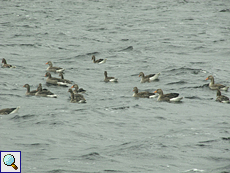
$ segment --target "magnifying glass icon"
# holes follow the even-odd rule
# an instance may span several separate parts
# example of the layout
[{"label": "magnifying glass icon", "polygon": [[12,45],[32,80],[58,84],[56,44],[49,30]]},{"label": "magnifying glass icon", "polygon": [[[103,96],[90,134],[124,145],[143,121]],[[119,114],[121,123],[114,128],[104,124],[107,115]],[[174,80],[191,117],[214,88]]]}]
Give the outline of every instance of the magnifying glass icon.
[{"label": "magnifying glass icon", "polygon": [[15,164],[15,159],[13,155],[9,154],[8,154],[4,156],[3,160],[4,164],[8,166],[12,166],[16,171],[18,168]]}]

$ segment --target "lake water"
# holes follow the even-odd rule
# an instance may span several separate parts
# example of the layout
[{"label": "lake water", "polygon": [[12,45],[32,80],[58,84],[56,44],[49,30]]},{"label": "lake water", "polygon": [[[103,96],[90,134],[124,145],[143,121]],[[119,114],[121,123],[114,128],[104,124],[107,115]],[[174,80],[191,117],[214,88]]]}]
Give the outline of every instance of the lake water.
[{"label": "lake water", "polygon": [[[5,58],[8,63],[18,67],[9,69],[0,68],[0,108],[21,106],[18,114],[0,115],[0,151],[22,151],[22,172],[72,173],[131,172],[155,172],[159,173],[174,172],[181,172],[230,173],[230,124],[229,105],[216,102],[216,91],[210,90],[207,85],[210,81],[204,80],[210,75],[214,75],[216,83],[221,83],[229,86],[230,46],[230,1],[220,0],[191,0],[157,1],[145,0],[141,1],[80,0],[57,1],[27,0],[16,1],[2,0],[0,7],[0,41],[1,59]],[[52,61],[54,66],[59,66],[65,68],[64,77],[72,81],[88,91],[84,94],[87,104],[70,103],[68,87],[47,86],[45,75],[47,67],[46,61]],[[179,103],[157,102],[157,98],[149,99],[132,97],[135,85],[140,91],[147,90],[152,92],[160,88],[166,93],[177,92],[185,98]],[[36,89],[39,83],[56,94],[59,98],[29,97],[25,95],[26,89],[22,86],[27,83],[31,85],[31,90]],[[147,74],[160,72],[159,80],[149,83],[141,83],[138,75],[141,71]],[[104,83],[104,71],[108,71],[108,76],[118,77],[118,83]],[[91,59],[92,55],[96,55],[96,59],[107,58],[107,62],[103,64],[94,64]],[[230,97],[229,91],[221,94]],[[58,74],[52,73],[57,78]]]}]

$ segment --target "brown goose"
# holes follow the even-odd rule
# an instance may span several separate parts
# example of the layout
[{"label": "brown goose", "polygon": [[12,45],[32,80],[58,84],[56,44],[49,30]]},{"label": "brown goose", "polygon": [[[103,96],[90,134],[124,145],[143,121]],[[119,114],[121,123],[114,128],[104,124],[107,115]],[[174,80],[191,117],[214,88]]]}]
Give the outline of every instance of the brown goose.
[{"label": "brown goose", "polygon": [[221,92],[218,88],[217,92],[217,96],[216,101],[224,103],[230,103],[230,101],[228,97],[227,96],[221,95]]},{"label": "brown goose", "polygon": [[133,97],[148,98],[152,98],[156,97],[155,93],[149,93],[148,91],[138,92],[138,88],[136,87],[134,87],[133,90],[134,92]]},{"label": "brown goose", "polygon": [[100,64],[105,63],[107,59],[100,59],[96,60],[95,55],[92,56],[93,63],[97,63]]},{"label": "brown goose", "polygon": [[62,78],[60,79],[64,79],[63,73],[61,72],[60,71],[59,76]]},{"label": "brown goose", "polygon": [[65,82],[70,84],[73,83],[69,80],[65,79],[64,78],[63,72],[60,72],[59,75],[61,78],[61,80],[62,78],[64,82],[65,80]]},{"label": "brown goose", "polygon": [[82,88],[79,89],[78,85],[76,84],[75,84],[70,88],[75,88],[74,92],[73,90],[74,94],[81,93],[85,93],[87,91]]},{"label": "brown goose", "polygon": [[105,75],[104,81],[107,82],[118,82],[118,79],[114,77],[108,77],[107,75],[107,71],[104,71],[104,77]]},{"label": "brown goose", "polygon": [[47,71],[54,72],[62,72],[66,69],[59,67],[53,67],[53,65],[51,61],[48,61],[46,64],[50,65],[49,66],[47,69]]},{"label": "brown goose", "polygon": [[4,68],[15,68],[17,66],[13,66],[9,64],[8,65],[5,58],[3,58],[2,61],[3,65],[1,66]]},{"label": "brown goose", "polygon": [[18,108],[9,108],[1,109],[0,111],[0,115],[5,115],[10,114],[17,113],[20,108],[20,106],[16,107]]},{"label": "brown goose", "polygon": [[158,78],[160,74],[161,73],[154,74],[150,74],[145,76],[143,72],[140,72],[139,75],[139,77],[142,77],[140,83],[150,82],[155,80],[158,79]]},{"label": "brown goose", "polygon": [[173,102],[177,102],[183,99],[183,97],[178,97],[179,95],[179,93],[175,93],[163,94],[163,93],[162,89],[158,89],[153,93],[158,93],[159,95],[157,101],[162,101]]},{"label": "brown goose", "polygon": [[213,90],[217,90],[218,89],[222,90],[227,91],[229,87],[226,86],[221,84],[215,84],[214,79],[215,78],[211,75],[209,76],[204,80],[211,80],[211,82],[209,84],[209,88]]},{"label": "brown goose", "polygon": [[51,92],[47,89],[43,89],[42,87],[42,84],[40,82],[39,84],[36,91],[40,90],[41,89],[43,91]]},{"label": "brown goose", "polygon": [[83,95],[79,94],[74,94],[71,88],[67,91],[70,92],[71,96],[71,98],[70,102],[75,103],[86,103],[86,100]]},{"label": "brown goose", "polygon": [[56,78],[52,77],[50,73],[48,71],[45,75],[45,77],[49,77],[46,79],[46,83],[56,85],[65,86],[69,86],[68,80],[59,78]]},{"label": "brown goose", "polygon": [[46,97],[57,98],[57,95],[56,95],[50,91],[46,89],[42,89],[42,87],[41,83],[40,83],[37,89],[37,91],[35,95],[37,96]]},{"label": "brown goose", "polygon": [[37,91],[38,90],[34,90],[30,91],[30,85],[29,84],[25,84],[23,87],[27,88],[27,90],[26,95],[30,95],[34,96]]}]

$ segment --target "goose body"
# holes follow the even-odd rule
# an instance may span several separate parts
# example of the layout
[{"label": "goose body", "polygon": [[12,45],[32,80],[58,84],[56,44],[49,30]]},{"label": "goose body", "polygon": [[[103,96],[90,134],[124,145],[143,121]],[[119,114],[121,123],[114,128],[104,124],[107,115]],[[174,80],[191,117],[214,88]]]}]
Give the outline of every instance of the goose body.
[{"label": "goose body", "polygon": [[53,65],[51,61],[48,61],[46,64],[50,65],[49,66],[47,69],[47,71],[54,72],[62,72],[66,69],[59,67],[53,67]]},{"label": "goose body", "polygon": [[86,100],[83,95],[79,94],[74,94],[71,88],[67,91],[70,92],[71,98],[70,102],[73,103],[86,103]]},{"label": "goose body", "polygon": [[81,93],[85,93],[87,91],[82,88],[79,89],[78,85],[76,84],[75,84],[70,88],[75,88],[74,92],[73,90],[74,94]]},{"label": "goose body", "polygon": [[15,68],[17,66],[13,66],[9,64],[8,65],[5,58],[3,58],[2,61],[3,64],[2,65],[3,68]]},{"label": "goose body", "polygon": [[217,96],[216,101],[224,103],[230,103],[230,101],[228,97],[223,95],[221,95],[221,93],[219,89],[217,91]]},{"label": "goose body", "polygon": [[155,93],[150,93],[147,91],[138,92],[138,88],[136,87],[134,87],[133,90],[134,92],[133,97],[148,98],[152,98],[156,97]]},{"label": "goose body", "polygon": [[158,78],[160,74],[161,73],[154,74],[150,74],[145,76],[143,72],[140,72],[139,75],[140,78],[141,76],[141,80],[140,83],[150,82],[155,80],[158,79]]},{"label": "goose body", "polygon": [[27,95],[29,95],[34,96],[37,91],[38,90],[34,90],[30,91],[30,85],[29,84],[25,84],[23,87],[27,88],[26,96]]},{"label": "goose body", "polygon": [[114,77],[108,77],[107,75],[107,71],[104,71],[104,77],[105,75],[104,82],[118,82],[118,79]]},{"label": "goose body", "polygon": [[0,111],[0,115],[5,115],[10,114],[17,113],[20,108],[20,106],[16,107],[18,108],[9,108],[1,109]]},{"label": "goose body", "polygon": [[95,55],[92,56],[93,63],[96,63],[101,64],[106,62],[108,60],[106,59],[100,59],[96,60]]},{"label": "goose body", "polygon": [[162,89],[158,89],[153,93],[158,93],[159,95],[157,99],[157,101],[161,101],[172,102],[177,102],[182,100],[183,98],[184,97],[179,97],[179,93],[175,93],[163,94],[163,93]]},{"label": "goose body", "polygon": [[209,76],[204,80],[211,80],[211,82],[209,84],[209,88],[213,90],[218,90],[219,89],[225,91],[227,91],[229,87],[221,84],[215,84],[214,79],[215,78],[211,75]]},{"label": "goose body", "polygon": [[56,85],[65,86],[69,86],[68,80],[63,79],[59,78],[56,78],[52,77],[50,73],[48,71],[45,75],[46,78],[47,76],[46,83],[49,84]]},{"label": "goose body", "polygon": [[46,89],[42,89],[42,87],[41,83],[40,83],[37,89],[37,91],[35,95],[37,96],[46,97],[57,98],[57,95],[56,95],[50,91]]}]

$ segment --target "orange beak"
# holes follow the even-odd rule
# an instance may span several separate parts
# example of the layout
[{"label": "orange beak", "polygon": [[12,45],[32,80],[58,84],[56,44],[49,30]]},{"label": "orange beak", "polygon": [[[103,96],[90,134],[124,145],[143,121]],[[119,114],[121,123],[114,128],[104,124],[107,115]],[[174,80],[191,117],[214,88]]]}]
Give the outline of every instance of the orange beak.
[{"label": "orange beak", "polygon": [[204,80],[208,80],[208,76],[207,78]]},{"label": "orange beak", "polygon": [[46,74],[45,77],[47,76]]},{"label": "orange beak", "polygon": [[74,86],[70,87],[73,88],[73,87]]},{"label": "orange beak", "polygon": [[140,78],[140,75],[139,76]]},{"label": "orange beak", "polygon": [[49,62],[45,63],[48,64],[48,63]]},{"label": "orange beak", "polygon": [[22,86],[25,87],[25,86],[26,85]]},{"label": "orange beak", "polygon": [[157,91],[154,91],[154,93],[157,93]]}]

